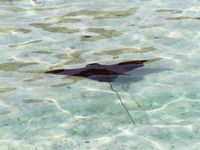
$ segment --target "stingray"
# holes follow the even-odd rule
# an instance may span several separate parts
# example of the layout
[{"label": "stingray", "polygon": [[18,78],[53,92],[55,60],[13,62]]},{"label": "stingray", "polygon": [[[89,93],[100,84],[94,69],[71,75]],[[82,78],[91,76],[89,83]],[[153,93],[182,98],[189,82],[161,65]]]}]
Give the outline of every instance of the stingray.
[{"label": "stingray", "polygon": [[131,75],[127,73],[133,70],[144,66],[144,63],[151,61],[152,60],[135,60],[133,61],[121,62],[116,64],[108,65],[102,65],[98,63],[87,64],[85,67],[73,69],[60,69],[48,71],[46,73],[58,75],[75,76],[87,78],[93,80],[100,82],[105,82],[109,83],[112,91],[116,93],[119,99],[122,106],[123,106],[131,120],[134,125],[135,125],[135,121],[134,120],[130,114],[129,111],[123,102],[119,94],[113,87],[111,83],[114,82],[117,77],[121,75]]},{"label": "stingray", "polygon": [[137,68],[143,67],[145,62],[150,61],[148,60],[137,60],[133,61],[123,62],[117,64],[107,65],[102,65],[98,63],[95,63],[89,64],[82,68],[70,69],[61,69],[48,71],[45,73],[48,73],[58,75],[76,76],[83,77],[101,82],[112,82],[120,75],[129,75],[125,73],[133,70]]}]

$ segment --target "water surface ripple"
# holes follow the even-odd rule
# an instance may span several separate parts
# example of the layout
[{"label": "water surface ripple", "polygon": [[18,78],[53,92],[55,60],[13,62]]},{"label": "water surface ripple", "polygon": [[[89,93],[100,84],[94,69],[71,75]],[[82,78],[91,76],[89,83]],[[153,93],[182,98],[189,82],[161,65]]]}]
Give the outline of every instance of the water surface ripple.
[{"label": "water surface ripple", "polygon": [[[200,53],[200,0],[176,0],[170,1],[162,0],[108,0],[73,0],[40,0],[36,3],[29,0],[0,0],[0,7],[0,117],[0,150],[7,150],[67,150],[89,149],[106,150],[164,150],[198,150],[200,146],[200,93]],[[157,61],[147,64],[142,68],[133,71],[131,76],[120,76],[112,86],[119,94],[137,125],[134,126],[122,107],[116,94],[111,89],[109,83],[101,83],[87,79],[72,77],[56,76],[43,73],[48,70],[64,68],[79,68],[91,63],[111,64],[131,60],[161,58]]]}]

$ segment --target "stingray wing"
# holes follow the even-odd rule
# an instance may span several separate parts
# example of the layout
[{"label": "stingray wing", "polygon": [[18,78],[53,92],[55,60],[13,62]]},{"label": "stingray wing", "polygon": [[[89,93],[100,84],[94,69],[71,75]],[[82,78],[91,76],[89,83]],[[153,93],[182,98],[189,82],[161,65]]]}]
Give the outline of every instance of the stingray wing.
[{"label": "stingray wing", "polygon": [[81,72],[85,70],[85,68],[78,68],[76,69],[61,69],[53,70],[45,72],[46,73],[59,75],[74,76],[81,73]]},{"label": "stingray wing", "polygon": [[144,64],[144,63],[150,61],[148,60],[133,60],[135,61],[130,61],[118,63],[118,65],[131,65]]},{"label": "stingray wing", "polygon": [[47,71],[44,73],[55,74],[59,74],[65,71],[65,69],[60,69],[56,70]]}]

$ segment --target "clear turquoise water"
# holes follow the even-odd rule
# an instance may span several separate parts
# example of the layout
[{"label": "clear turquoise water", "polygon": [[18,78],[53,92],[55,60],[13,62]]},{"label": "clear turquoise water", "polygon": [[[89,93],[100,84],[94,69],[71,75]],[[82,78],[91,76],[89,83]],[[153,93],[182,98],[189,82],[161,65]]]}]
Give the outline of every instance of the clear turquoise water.
[{"label": "clear turquoise water", "polygon": [[[0,4],[0,133],[0,150],[7,150],[79,150],[115,150],[169,150],[199,150],[200,144],[200,69],[200,31],[200,0],[176,0],[172,1],[164,0],[108,0],[59,0],[55,1],[51,0],[41,1],[37,4],[33,3],[28,0],[2,0]],[[109,83],[101,83],[91,80],[72,77],[63,77],[44,74],[45,70],[61,68],[74,68],[81,67],[89,63],[98,62],[104,64],[110,64],[128,60],[143,59],[160,58],[160,60],[147,64],[143,68],[133,71],[132,76],[119,77],[113,86],[120,94],[136,123],[135,127],[121,105],[117,96],[110,88]]]}]

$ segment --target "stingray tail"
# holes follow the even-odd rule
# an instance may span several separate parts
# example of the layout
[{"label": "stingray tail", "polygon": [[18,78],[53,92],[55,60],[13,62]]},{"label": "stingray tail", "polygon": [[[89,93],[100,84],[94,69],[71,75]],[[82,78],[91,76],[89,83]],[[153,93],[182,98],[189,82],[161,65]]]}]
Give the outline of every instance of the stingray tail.
[{"label": "stingray tail", "polygon": [[116,93],[119,99],[122,106],[123,106],[127,113],[133,124],[136,125],[134,120],[130,114],[129,111],[123,102],[119,94],[113,87],[111,82],[109,82],[110,86],[112,91]]}]

